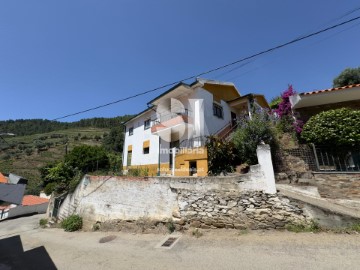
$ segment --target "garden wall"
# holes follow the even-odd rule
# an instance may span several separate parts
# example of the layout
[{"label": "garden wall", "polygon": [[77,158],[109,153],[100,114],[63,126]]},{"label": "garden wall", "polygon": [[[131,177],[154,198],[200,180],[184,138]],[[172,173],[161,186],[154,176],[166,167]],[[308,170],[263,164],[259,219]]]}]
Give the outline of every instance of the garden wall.
[{"label": "garden wall", "polygon": [[187,228],[191,226],[205,228],[270,228],[282,228],[287,223],[297,221],[306,221],[305,217],[298,205],[285,198],[277,196],[272,168],[270,149],[267,145],[259,147],[258,152],[259,165],[251,166],[249,173],[242,175],[218,177],[152,177],[141,178],[102,176],[86,176],[81,182],[73,195],[69,195],[59,210],[59,217],[63,218],[74,213],[80,214],[84,218],[84,223],[90,225],[111,220],[132,221],[142,219],[164,221],[171,219],[180,226]]}]

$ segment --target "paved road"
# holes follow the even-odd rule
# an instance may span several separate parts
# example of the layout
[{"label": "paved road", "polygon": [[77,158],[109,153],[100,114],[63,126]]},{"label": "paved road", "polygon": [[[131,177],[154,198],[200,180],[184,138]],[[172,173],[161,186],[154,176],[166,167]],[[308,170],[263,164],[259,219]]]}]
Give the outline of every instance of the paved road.
[{"label": "paved road", "polygon": [[[137,235],[121,233],[85,232],[66,233],[59,229],[44,229],[38,228],[38,222],[41,216],[35,216],[0,222],[0,239],[15,235],[18,230],[25,251],[41,246],[44,246],[58,269],[194,269],[352,269],[360,269],[360,235],[335,234],[325,233],[318,234],[269,231],[263,232],[258,231],[242,234],[234,230],[206,231],[202,237],[196,238],[190,235],[183,235],[172,249],[160,249],[156,247],[166,236],[153,234]],[[109,235],[115,235],[116,239],[106,243],[98,243],[101,238]]]}]

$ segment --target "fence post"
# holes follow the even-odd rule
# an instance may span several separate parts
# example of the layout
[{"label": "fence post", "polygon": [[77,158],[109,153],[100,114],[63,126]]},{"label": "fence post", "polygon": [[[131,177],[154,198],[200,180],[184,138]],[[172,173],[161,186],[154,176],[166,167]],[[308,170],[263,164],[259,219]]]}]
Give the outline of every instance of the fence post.
[{"label": "fence post", "polygon": [[258,161],[262,171],[263,171],[265,177],[266,185],[265,192],[267,193],[274,194],[276,193],[276,189],[274,171],[272,162],[270,146],[268,145],[258,145],[257,149],[257,153]]},{"label": "fence post", "polygon": [[311,145],[313,149],[314,154],[316,163],[317,171],[320,171],[320,167],[317,154],[316,151],[316,150],[315,146],[312,142]]}]

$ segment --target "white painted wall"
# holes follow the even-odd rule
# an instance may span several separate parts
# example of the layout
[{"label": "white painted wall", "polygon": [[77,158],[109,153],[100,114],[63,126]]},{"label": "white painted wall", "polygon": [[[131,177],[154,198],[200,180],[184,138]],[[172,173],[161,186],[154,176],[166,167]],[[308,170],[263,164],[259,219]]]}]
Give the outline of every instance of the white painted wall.
[{"label": "white painted wall", "polygon": [[202,99],[203,101],[203,106],[205,126],[204,125],[205,134],[203,135],[207,135],[214,134],[224,127],[231,121],[231,112],[230,107],[225,101],[221,100],[221,104],[218,104],[223,107],[223,110],[224,118],[219,118],[213,115],[213,102],[214,104],[213,95],[209,92],[201,88],[196,88],[195,90],[195,94],[194,98],[197,99]]},{"label": "white painted wall", "polygon": [[[153,120],[157,117],[154,111],[150,111],[126,125],[126,131],[124,145],[123,166],[127,166],[127,158],[128,146],[132,144],[132,165],[158,164],[158,160],[159,136],[151,134],[151,128],[144,130],[144,121],[150,118]],[[143,154],[143,142],[149,140],[150,140],[150,154]],[[133,127],[134,131],[133,135],[129,136],[129,128]]]}]

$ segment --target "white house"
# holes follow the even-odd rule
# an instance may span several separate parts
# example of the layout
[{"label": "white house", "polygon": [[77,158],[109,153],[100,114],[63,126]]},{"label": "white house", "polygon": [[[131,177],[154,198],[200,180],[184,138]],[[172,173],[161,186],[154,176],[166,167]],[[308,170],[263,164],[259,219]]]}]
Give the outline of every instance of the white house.
[{"label": "white house", "polygon": [[263,95],[251,94],[242,97],[233,83],[223,82],[201,79],[197,79],[192,84],[180,83],[152,100],[148,104],[148,108],[125,123],[126,131],[123,155],[123,168],[125,172],[130,169],[135,168],[147,171],[148,175],[163,175],[186,176],[194,175],[203,176],[207,175],[207,153],[205,145],[206,135],[217,135],[221,137],[227,137],[235,128],[238,120],[244,117],[251,117],[251,113],[258,108],[269,108],[268,104]]}]

